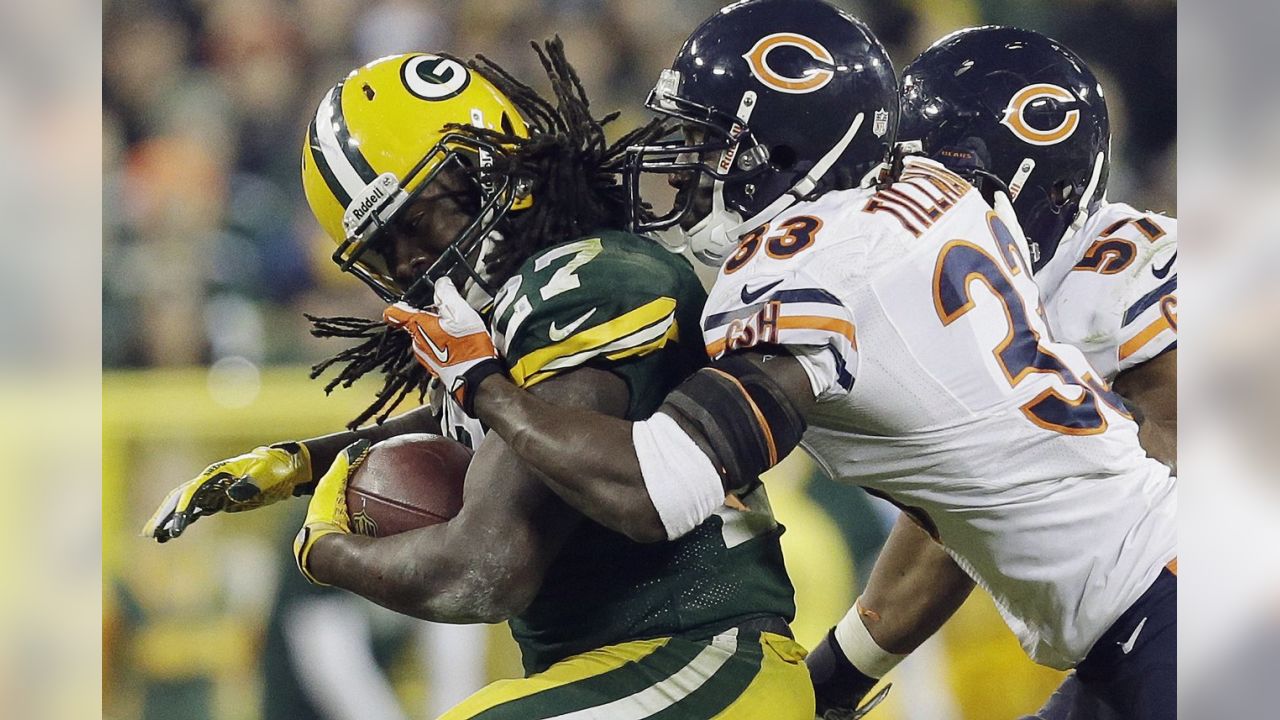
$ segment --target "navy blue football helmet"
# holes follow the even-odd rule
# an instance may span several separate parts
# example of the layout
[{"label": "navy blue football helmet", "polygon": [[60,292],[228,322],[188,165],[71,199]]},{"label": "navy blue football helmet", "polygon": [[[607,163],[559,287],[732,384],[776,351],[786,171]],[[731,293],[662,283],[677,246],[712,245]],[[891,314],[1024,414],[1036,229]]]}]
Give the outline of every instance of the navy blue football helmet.
[{"label": "navy blue football helmet", "polygon": [[1040,33],[1010,27],[988,26],[962,30],[938,40],[904,69],[899,140],[905,149],[923,152],[973,181],[989,198],[996,189],[1008,194],[1028,241],[1035,272],[1050,260],[1064,236],[1102,202],[1108,175],[1110,130],[1103,89],[1085,63],[1074,52]]},{"label": "navy blue football helmet", "polygon": [[[645,104],[656,112],[682,121],[685,139],[631,148],[626,169],[632,197],[632,229],[641,233],[673,228],[694,205],[695,195],[710,193],[710,212],[689,229],[686,237],[698,259],[717,265],[736,245],[739,237],[805,196],[835,188],[853,186],[890,154],[898,121],[897,78],[885,49],[863,22],[820,0],[746,0],[721,9],[692,32],[669,69],[664,70]],[[639,196],[639,177],[641,172],[683,174],[674,208],[663,215],[652,214]]]}]

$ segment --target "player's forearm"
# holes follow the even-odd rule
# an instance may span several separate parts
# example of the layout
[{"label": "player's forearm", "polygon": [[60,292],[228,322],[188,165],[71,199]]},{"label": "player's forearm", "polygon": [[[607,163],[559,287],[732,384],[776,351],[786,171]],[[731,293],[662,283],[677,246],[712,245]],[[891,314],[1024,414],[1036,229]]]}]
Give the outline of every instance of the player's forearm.
[{"label": "player's forearm", "polygon": [[898,520],[876,562],[865,590],[859,601],[860,613],[869,633],[879,646],[890,653],[909,654],[930,637],[959,609],[974,587],[974,582],[928,534],[903,514]]},{"label": "player's forearm", "polygon": [[814,649],[806,659],[813,680],[818,712],[857,707],[877,682],[941,627],[961,605],[973,588],[973,583],[932,538],[903,514],[899,519],[876,562],[866,589],[855,605]]},{"label": "player's forearm", "polygon": [[1140,443],[1149,456],[1166,465],[1176,474],[1177,470],[1177,425],[1176,416],[1169,419],[1153,419],[1148,415],[1141,424],[1139,430],[1139,439]]},{"label": "player's forearm", "polygon": [[545,483],[568,504],[592,520],[640,542],[651,542],[666,539],[666,531],[649,495],[633,443],[630,422],[599,413],[554,405],[518,388],[506,378],[492,376],[483,382],[476,397],[475,410],[481,420],[506,441],[519,457],[540,473]]},{"label": "player's forearm", "polygon": [[1116,377],[1114,387],[1124,398],[1139,424],[1139,441],[1148,455],[1168,466],[1176,472],[1177,450],[1177,350],[1172,350],[1137,367],[1126,370]]},{"label": "player's forearm", "polygon": [[385,538],[374,538],[358,535],[335,534],[319,538],[311,552],[308,567],[318,581],[347,590],[394,611],[429,621],[452,623],[492,623],[504,620],[524,609],[532,595],[512,586],[513,573],[503,567],[493,567],[493,554],[482,550],[477,543],[458,542],[451,536],[449,522]]},{"label": "player's forearm", "polygon": [[344,431],[302,441],[310,455],[313,471],[317,476],[330,466],[341,450],[360,439],[367,439],[374,443],[400,435],[414,433],[440,434],[440,425],[437,417],[430,407],[424,405],[388,420],[384,423],[366,426],[354,431]]}]

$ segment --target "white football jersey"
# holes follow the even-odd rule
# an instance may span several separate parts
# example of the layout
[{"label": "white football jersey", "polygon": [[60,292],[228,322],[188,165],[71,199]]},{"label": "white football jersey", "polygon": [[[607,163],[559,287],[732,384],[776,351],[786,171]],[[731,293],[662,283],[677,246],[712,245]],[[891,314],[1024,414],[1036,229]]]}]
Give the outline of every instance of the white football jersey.
[{"label": "white football jersey", "polygon": [[832,192],[796,205],[747,237],[721,270],[704,311],[703,328],[710,355],[757,345],[784,345],[803,362],[820,401],[803,443],[832,477],[884,494],[922,523],[993,598],[1033,660],[1062,669],[1080,662],[1098,637],[1135,601],[1176,553],[1174,517],[1177,497],[1168,469],[1147,457],[1137,442],[1137,428],[1077,349],[1050,341],[1035,286],[1016,241],[976,190],[934,162],[911,158],[899,181],[887,187]]},{"label": "white football jersey", "polygon": [[1052,259],[1035,275],[1055,340],[1080,348],[1091,363],[1109,382],[1119,372],[1141,364],[1177,346],[1177,219],[1138,211],[1123,203],[1104,203],[1079,230],[1065,238]]}]

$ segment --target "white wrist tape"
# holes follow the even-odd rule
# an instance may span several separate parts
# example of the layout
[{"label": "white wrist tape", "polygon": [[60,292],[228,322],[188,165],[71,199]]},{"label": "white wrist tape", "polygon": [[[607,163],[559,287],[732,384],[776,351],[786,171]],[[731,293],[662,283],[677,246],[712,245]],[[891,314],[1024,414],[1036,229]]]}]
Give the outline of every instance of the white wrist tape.
[{"label": "white wrist tape", "polygon": [[701,449],[680,427],[675,420],[663,413],[656,413],[647,420],[633,423],[633,442],[648,493],[671,541],[691,531],[712,515],[726,500],[721,479],[710,460]]},{"label": "white wrist tape", "polygon": [[872,678],[881,678],[908,656],[891,653],[879,646],[869,632],[862,618],[860,604],[856,603],[835,627],[834,631],[837,642],[849,661],[862,673]]}]

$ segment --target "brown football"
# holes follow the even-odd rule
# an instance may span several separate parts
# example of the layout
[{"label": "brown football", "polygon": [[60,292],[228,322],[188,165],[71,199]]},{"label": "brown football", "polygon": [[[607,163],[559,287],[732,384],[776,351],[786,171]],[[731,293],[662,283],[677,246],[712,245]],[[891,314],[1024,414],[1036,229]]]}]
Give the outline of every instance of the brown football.
[{"label": "brown football", "polygon": [[383,441],[374,445],[348,482],[347,503],[353,532],[374,537],[383,537],[443,522],[456,516],[462,506],[463,484],[472,451],[462,444],[444,437],[428,434],[408,434]]}]

